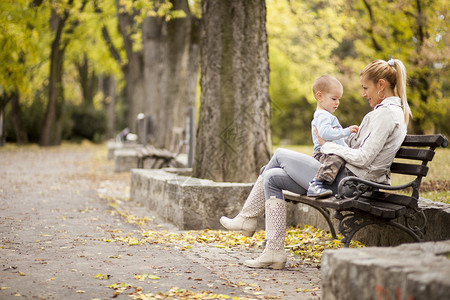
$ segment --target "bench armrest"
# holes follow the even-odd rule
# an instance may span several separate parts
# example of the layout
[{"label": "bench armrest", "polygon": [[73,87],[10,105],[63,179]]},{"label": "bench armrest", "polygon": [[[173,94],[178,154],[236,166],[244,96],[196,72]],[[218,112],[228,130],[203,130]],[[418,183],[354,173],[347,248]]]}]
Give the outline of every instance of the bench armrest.
[{"label": "bench armrest", "polygon": [[341,180],[338,186],[338,193],[336,198],[342,199],[344,198],[354,200],[358,199],[361,195],[365,193],[374,189],[393,190],[402,190],[412,186],[415,184],[415,180],[405,184],[401,185],[394,186],[383,184],[378,183],[367,180],[354,176],[348,176]]}]

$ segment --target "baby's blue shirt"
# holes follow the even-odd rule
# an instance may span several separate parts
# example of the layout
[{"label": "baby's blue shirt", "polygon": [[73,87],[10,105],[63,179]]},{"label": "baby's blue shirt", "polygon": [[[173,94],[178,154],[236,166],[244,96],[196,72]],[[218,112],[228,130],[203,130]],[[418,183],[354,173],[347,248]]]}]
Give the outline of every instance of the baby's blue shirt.
[{"label": "baby's blue shirt", "polygon": [[314,132],[314,127],[318,128],[319,136],[327,141],[331,141],[344,146],[347,146],[343,138],[350,135],[350,128],[343,129],[336,117],[327,111],[322,109],[317,109],[314,114],[313,120],[311,122],[311,126],[312,138],[314,145],[314,153],[321,148],[318,142]]}]

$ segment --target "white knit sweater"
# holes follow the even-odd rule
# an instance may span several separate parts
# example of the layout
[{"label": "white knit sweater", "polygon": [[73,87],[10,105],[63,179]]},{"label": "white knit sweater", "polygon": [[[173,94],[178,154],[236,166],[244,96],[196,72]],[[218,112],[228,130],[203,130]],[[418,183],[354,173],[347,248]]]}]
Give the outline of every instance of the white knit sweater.
[{"label": "white knit sweater", "polygon": [[358,133],[350,135],[346,140],[349,147],[342,146],[331,142],[327,142],[322,146],[321,151],[328,154],[332,153],[341,157],[347,162],[346,167],[356,175],[361,178],[381,183],[390,183],[390,167],[394,159],[396,153],[400,147],[406,135],[407,131],[400,98],[396,97],[389,97],[384,100],[364,117],[360,125]]}]

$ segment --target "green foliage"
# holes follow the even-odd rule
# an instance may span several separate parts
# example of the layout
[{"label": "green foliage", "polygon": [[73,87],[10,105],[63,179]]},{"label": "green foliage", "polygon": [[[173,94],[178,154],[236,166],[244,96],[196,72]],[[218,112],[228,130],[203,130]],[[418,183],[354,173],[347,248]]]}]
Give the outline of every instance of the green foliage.
[{"label": "green foliage", "polygon": [[329,74],[338,78],[344,86],[344,94],[336,114],[343,126],[359,124],[370,108],[361,96],[359,73],[370,61],[379,58],[387,60],[391,56],[402,60],[405,64],[409,78],[408,97],[414,116],[410,133],[440,132],[449,135],[448,117],[450,108],[449,91],[449,43],[448,24],[450,6],[448,1],[389,1],[385,0],[367,1],[358,0],[346,1],[281,1],[267,0],[267,26],[268,30],[271,72],[270,94],[273,102],[273,141],[278,142],[287,139],[294,143],[310,143],[310,121],[312,117],[314,100],[311,90],[312,83],[319,75]]},{"label": "green foliage", "polygon": [[[272,102],[272,129],[274,142],[311,143],[310,123],[316,104],[311,91],[313,80],[323,74],[332,74],[344,84],[344,92],[341,104],[336,114],[343,126],[360,123],[362,118],[370,109],[360,95],[359,71],[369,62],[377,58],[388,59],[390,55],[400,59],[405,63],[409,79],[408,97],[414,116],[410,132],[441,132],[450,136],[449,59],[450,55],[448,22],[450,9],[450,2],[445,0],[427,1],[352,0],[318,1],[314,0],[296,1],[266,0],[270,67],[270,94]],[[30,0],[2,0],[0,7],[0,93],[17,92],[20,96],[20,103],[26,130],[31,141],[37,141],[43,116],[42,110],[47,104],[50,46],[53,36],[50,19],[52,9],[61,13],[68,8],[68,0],[39,2]],[[117,83],[117,92],[120,96],[125,83],[122,72],[128,61],[118,27],[116,0],[87,0],[85,7],[81,10],[84,0],[73,0],[73,4],[69,9],[70,21],[63,32],[63,40],[68,43],[65,53],[63,85],[65,98],[70,108],[83,103],[79,74],[76,67],[87,56],[90,79],[103,74],[114,76]],[[135,51],[141,47],[141,21],[148,16],[159,16],[168,19],[184,17],[184,12],[174,10],[171,1],[121,0],[119,13],[126,13],[134,17],[135,25],[127,30],[133,33]],[[125,127],[126,100],[116,102],[118,128]],[[102,32],[103,27],[108,31],[111,43],[118,52],[119,59],[113,59]],[[189,0],[189,7],[194,15],[201,17],[201,0]],[[70,129],[73,121],[64,119],[66,136],[71,136]],[[11,128],[8,124],[8,138],[15,138]],[[102,109],[101,100],[94,103],[96,110]],[[98,94],[94,99],[102,99]]]},{"label": "green foliage", "polygon": [[[361,25],[347,31],[347,38],[352,40],[352,48],[358,55],[359,60],[369,62],[377,58],[387,59],[391,56],[402,60],[406,67],[409,80],[407,94],[414,117],[412,129],[418,133],[439,131],[449,134],[442,120],[448,119],[450,102],[448,94],[449,71],[448,24],[450,6],[448,1],[426,1],[422,0],[414,1],[368,1],[354,0],[348,2],[347,10],[349,17],[359,20]],[[341,57],[344,62],[353,58]],[[385,15],[389,11],[389,18]]]},{"label": "green foliage", "polygon": [[[337,115],[343,117],[341,121],[342,125],[359,124],[364,114],[368,111],[368,107],[354,92],[358,87],[351,83],[356,80],[340,69],[340,65],[336,63],[338,59],[336,53],[343,42],[344,44],[345,26],[354,26],[355,20],[345,18],[344,1],[319,2],[315,1],[279,1],[269,0],[267,4],[267,26],[269,42],[269,57],[271,70],[270,81],[270,94],[272,101],[272,130],[274,142],[301,143],[311,143],[311,134],[310,125],[316,106],[316,102],[312,92],[312,85],[315,79],[324,74],[329,74],[338,78],[344,84],[344,94]],[[353,70],[348,73],[354,74]]]},{"label": "green foliage", "polygon": [[49,29],[48,20],[49,12],[43,4],[41,7],[32,7],[29,0],[6,0],[0,2],[0,46],[2,50],[0,54],[0,93],[8,93],[16,91],[23,97],[26,96],[29,100],[33,99],[33,95],[38,89],[42,87],[45,80],[46,72],[41,69],[42,65],[45,65],[45,60],[49,53],[49,49],[45,49],[45,45],[49,40],[49,35],[44,32]]}]

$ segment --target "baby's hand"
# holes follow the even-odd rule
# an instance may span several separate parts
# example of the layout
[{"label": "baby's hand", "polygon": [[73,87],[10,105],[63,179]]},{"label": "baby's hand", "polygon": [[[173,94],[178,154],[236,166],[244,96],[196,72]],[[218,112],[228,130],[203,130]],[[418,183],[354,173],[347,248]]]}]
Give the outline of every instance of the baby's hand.
[{"label": "baby's hand", "polygon": [[349,126],[350,129],[350,133],[357,133],[359,129],[359,126],[355,125],[353,125]]}]

